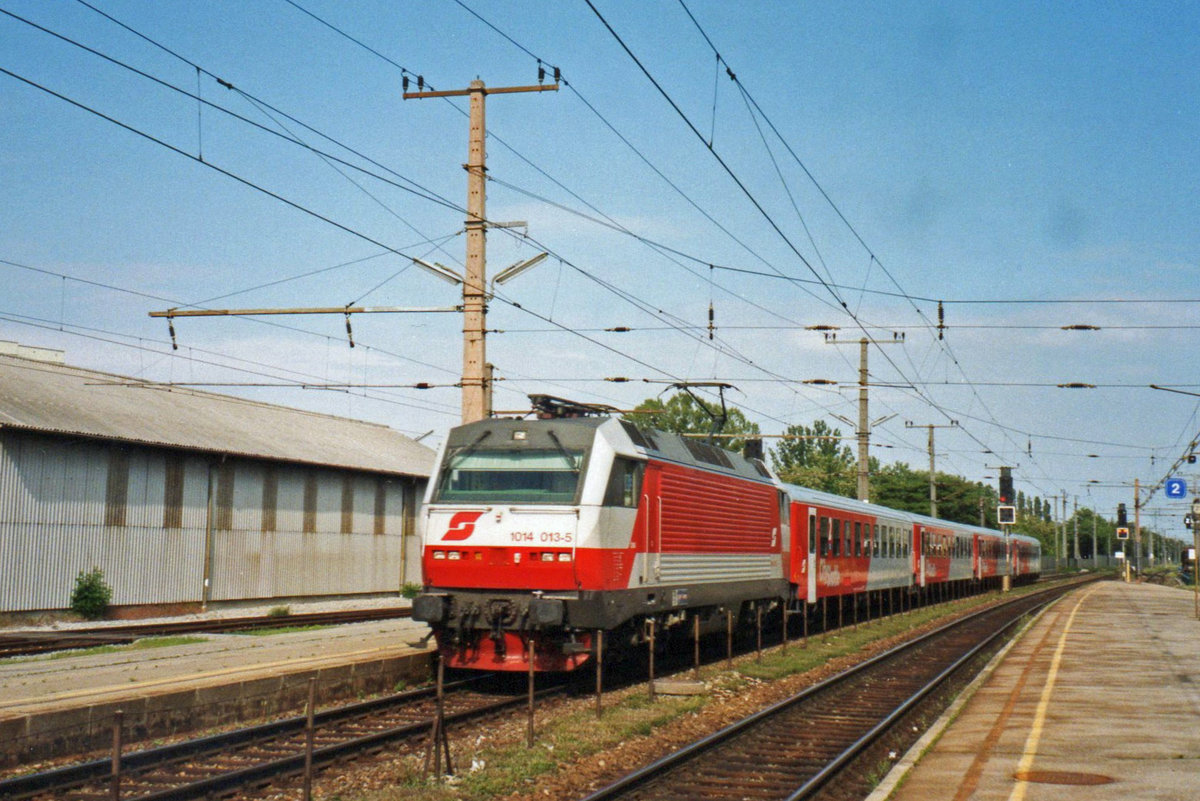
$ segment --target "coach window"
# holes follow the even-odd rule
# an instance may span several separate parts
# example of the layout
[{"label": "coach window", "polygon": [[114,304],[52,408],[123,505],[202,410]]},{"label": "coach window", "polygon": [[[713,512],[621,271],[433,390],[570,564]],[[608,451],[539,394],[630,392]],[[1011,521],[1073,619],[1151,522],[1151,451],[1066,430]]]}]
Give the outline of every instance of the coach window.
[{"label": "coach window", "polygon": [[609,506],[637,508],[640,498],[643,469],[643,464],[635,460],[617,457],[614,461],[605,496],[604,505]]},{"label": "coach window", "polygon": [[822,516],[820,519],[820,540],[821,556],[826,557],[830,556],[830,544],[831,540],[830,531],[830,522],[829,518]]},{"label": "coach window", "polygon": [[813,554],[816,550],[816,533],[817,519],[815,514],[810,512],[808,520],[808,552]]},{"label": "coach window", "polygon": [[878,524],[873,524],[872,533],[872,537],[873,557],[879,557],[881,552],[880,537],[880,528]]},{"label": "coach window", "polygon": [[832,556],[837,557],[841,556],[842,538],[841,530],[842,524],[841,519],[833,518],[831,522],[832,531],[831,535],[832,547]]}]

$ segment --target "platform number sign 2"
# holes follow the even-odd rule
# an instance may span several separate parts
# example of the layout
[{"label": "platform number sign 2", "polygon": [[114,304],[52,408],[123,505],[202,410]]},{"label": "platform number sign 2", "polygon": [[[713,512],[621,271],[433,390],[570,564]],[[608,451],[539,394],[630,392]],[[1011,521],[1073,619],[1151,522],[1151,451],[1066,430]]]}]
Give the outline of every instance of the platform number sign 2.
[{"label": "platform number sign 2", "polygon": [[1165,483],[1165,494],[1167,498],[1176,499],[1185,498],[1187,493],[1187,484],[1183,479],[1175,478],[1170,478]]}]

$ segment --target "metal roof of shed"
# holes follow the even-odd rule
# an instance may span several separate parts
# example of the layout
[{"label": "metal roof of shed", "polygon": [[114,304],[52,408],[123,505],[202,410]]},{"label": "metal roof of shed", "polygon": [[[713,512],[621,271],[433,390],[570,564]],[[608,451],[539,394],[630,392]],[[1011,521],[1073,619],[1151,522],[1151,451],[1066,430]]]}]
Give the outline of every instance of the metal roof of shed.
[{"label": "metal roof of shed", "polygon": [[257,402],[220,394],[147,383],[116,375],[0,354],[0,429],[15,429],[309,464],[426,477],[431,474],[435,451],[386,426]]}]

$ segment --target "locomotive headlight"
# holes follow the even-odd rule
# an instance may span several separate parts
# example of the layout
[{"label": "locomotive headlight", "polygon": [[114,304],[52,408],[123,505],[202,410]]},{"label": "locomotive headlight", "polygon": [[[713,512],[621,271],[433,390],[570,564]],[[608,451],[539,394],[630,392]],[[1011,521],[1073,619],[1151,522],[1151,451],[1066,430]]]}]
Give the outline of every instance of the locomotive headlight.
[{"label": "locomotive headlight", "polygon": [[558,553],[558,562],[571,562],[571,554],[568,552]]},{"label": "locomotive headlight", "polygon": [[441,551],[436,551],[436,549],[433,553],[433,559],[438,560],[445,560],[446,556],[445,552]]},{"label": "locomotive headlight", "polygon": [[461,560],[461,553],[458,551],[449,551],[447,555],[449,560]]},{"label": "locomotive headlight", "polygon": [[541,557],[543,562],[550,562],[554,561],[555,557],[554,553],[550,552],[544,552]]}]

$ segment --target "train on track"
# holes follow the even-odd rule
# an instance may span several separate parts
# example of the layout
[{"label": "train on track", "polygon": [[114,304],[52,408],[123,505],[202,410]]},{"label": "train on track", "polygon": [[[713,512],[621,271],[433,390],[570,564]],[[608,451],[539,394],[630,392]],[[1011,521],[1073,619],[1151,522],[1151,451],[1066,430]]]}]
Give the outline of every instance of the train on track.
[{"label": "train on track", "polygon": [[413,601],[413,618],[430,624],[447,667],[507,671],[530,670],[551,672],[575,670],[593,657],[596,635],[603,631],[606,652],[642,643],[650,620],[661,634],[699,622],[705,630],[725,629],[728,610],[743,624],[766,609],[812,614],[831,600],[859,604],[896,596],[964,593],[999,585],[1006,571],[1015,583],[1034,580],[1041,569],[1038,540],[897,510],[780,482],[762,462],[699,440],[637,427],[628,421],[538,396],[543,408],[567,413],[535,419],[489,419],[452,429],[443,445],[425,502],[423,545],[424,592]]}]

